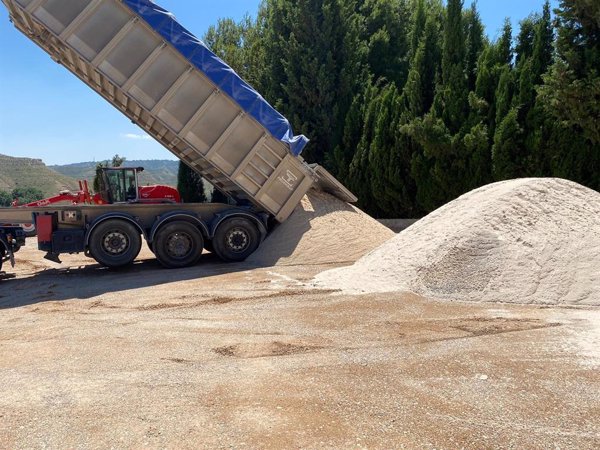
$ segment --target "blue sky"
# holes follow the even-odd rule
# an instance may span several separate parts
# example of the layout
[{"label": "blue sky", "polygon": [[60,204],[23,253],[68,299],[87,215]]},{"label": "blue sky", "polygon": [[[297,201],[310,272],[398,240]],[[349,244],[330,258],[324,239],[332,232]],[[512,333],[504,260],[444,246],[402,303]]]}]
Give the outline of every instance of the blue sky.
[{"label": "blue sky", "polygon": [[[63,68],[56,64],[41,50],[16,30],[8,20],[8,13],[0,2],[0,153],[15,156],[41,158],[48,164],[65,164],[91,160],[102,161],[117,153],[130,159],[175,159],[172,154],[152,140],[120,113]],[[218,2],[190,0],[157,0],[159,4],[174,13],[182,24],[200,37],[220,17],[242,18],[246,12],[255,15],[260,0],[222,0]],[[543,0],[478,0],[478,6],[488,34],[492,38],[497,35],[506,16],[511,17],[516,28],[518,21],[535,11],[541,11]]]}]

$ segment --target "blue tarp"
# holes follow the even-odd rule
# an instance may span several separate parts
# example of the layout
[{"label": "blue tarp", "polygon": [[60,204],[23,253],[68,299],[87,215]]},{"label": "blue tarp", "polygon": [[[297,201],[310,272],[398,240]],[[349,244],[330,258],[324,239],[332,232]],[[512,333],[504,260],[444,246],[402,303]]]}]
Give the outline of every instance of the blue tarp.
[{"label": "blue tarp", "polygon": [[304,135],[294,136],[290,122],[278,112],[255,90],[237,75],[235,71],[219,58],[200,40],[178,23],[174,15],[149,0],[124,0],[124,4],[143,19],[168,42],[172,44],[177,50],[224,92],[237,102],[242,109],[253,117],[261,124],[277,139],[288,145],[291,152],[298,156],[309,141]]}]

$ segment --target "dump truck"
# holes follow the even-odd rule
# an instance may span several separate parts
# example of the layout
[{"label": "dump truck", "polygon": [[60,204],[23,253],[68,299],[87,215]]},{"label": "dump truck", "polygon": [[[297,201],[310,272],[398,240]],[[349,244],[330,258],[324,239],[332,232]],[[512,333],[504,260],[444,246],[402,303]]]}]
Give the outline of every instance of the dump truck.
[{"label": "dump truck", "polygon": [[[234,200],[236,204],[145,204],[138,198],[101,205],[78,204],[58,206],[0,209],[0,224],[35,223],[38,235],[38,246],[50,260],[59,261],[60,254],[83,252],[109,268],[129,265],[138,255],[143,238],[163,265],[171,268],[188,266],[196,262],[206,247],[226,261],[241,261],[258,248],[272,225],[286,220],[310,188],[325,190],[347,202],[356,202],[356,197],[321,166],[307,163],[300,155],[309,141],[305,136],[295,135],[288,120],[278,112],[257,92],[167,11],[150,0],[2,0],[15,27],[83,82],[193,170]],[[0,247],[0,260],[12,259],[21,242],[16,240],[11,249],[4,241]],[[123,173],[115,179],[114,189],[122,189],[128,173]]]}]

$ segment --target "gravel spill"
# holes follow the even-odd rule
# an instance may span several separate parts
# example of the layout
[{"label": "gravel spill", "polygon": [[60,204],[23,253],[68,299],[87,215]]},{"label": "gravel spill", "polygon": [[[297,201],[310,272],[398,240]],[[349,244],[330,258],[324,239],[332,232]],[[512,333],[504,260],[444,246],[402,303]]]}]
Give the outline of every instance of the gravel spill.
[{"label": "gravel spill", "polygon": [[320,191],[312,190],[303,199],[289,219],[274,230],[257,251],[246,262],[259,266],[306,265],[345,264],[352,263],[394,236],[393,232],[363,212],[329,194]]}]

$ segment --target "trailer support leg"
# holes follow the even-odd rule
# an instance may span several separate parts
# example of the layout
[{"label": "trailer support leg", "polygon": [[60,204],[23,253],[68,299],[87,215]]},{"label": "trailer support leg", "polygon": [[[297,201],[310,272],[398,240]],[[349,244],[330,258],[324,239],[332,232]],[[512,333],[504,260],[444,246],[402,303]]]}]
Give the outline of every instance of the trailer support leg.
[{"label": "trailer support leg", "polygon": [[58,264],[61,264],[62,262],[59,258],[59,254],[49,252],[44,256],[44,260],[45,259]]}]

